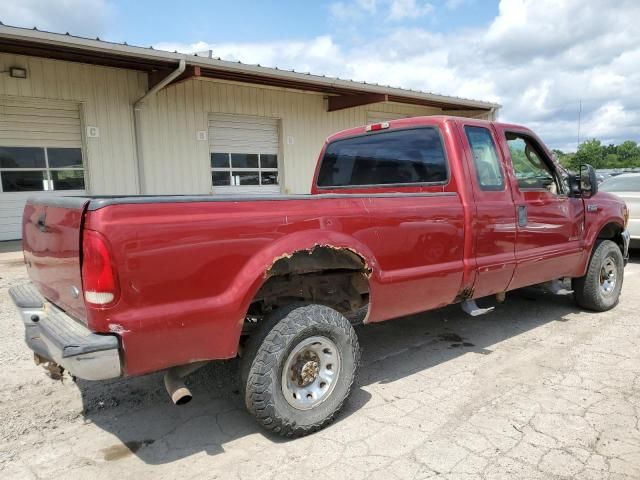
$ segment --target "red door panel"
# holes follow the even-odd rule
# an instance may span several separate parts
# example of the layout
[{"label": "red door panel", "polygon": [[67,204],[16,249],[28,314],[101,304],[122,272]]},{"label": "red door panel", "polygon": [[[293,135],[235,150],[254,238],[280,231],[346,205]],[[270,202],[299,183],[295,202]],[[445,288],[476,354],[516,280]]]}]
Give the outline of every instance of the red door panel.
[{"label": "red door panel", "polygon": [[511,181],[517,221],[516,258],[517,265],[508,289],[514,289],[563,277],[573,275],[582,256],[583,218],[582,200],[569,197],[552,161],[542,142],[529,131],[514,129],[507,130],[502,126],[497,126],[498,137],[503,154],[508,160],[507,164]]},{"label": "red door panel", "polygon": [[494,133],[484,122],[464,121],[459,124],[461,130],[460,134],[466,155],[469,168],[467,176],[472,187],[475,206],[475,220],[473,226],[475,238],[475,256],[477,267],[476,277],[473,287],[473,298],[481,297],[505,291],[512,277],[515,267],[516,220],[512,195],[505,172],[504,162],[500,155]]}]

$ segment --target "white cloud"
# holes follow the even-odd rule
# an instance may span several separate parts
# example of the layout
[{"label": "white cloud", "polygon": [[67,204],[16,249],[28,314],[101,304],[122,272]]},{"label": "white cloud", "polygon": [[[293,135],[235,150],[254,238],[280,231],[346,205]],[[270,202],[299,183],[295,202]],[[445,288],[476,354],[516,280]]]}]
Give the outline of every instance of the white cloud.
[{"label": "white cloud", "polygon": [[461,6],[465,3],[465,0],[446,0],[445,5],[448,10],[455,10]]},{"label": "white cloud", "polygon": [[417,18],[422,17],[432,12],[434,8],[430,3],[418,0],[392,0],[389,11],[389,18],[392,20],[401,20],[407,18]]},{"label": "white cloud", "polygon": [[305,41],[293,41],[250,43],[223,43],[209,44],[205,42],[197,42],[192,44],[170,43],[161,43],[154,45],[154,48],[169,51],[177,51],[187,53],[195,53],[212,51],[213,56],[232,61],[241,61],[246,63],[285,69],[294,69],[300,72],[310,72],[336,76],[343,73],[341,66],[341,62],[346,60],[339,46],[335,44],[331,36],[321,36]]},{"label": "white cloud", "polygon": [[330,4],[329,9],[331,15],[338,20],[345,20],[359,18],[363,16],[375,14],[377,10],[378,3],[377,0],[354,0],[352,1],[340,1]]},{"label": "white cloud", "polygon": [[[575,149],[577,143],[579,106],[582,102],[581,138],[598,137],[604,142],[620,142],[626,139],[640,140],[640,30],[636,25],[640,12],[640,1],[622,0],[614,6],[605,0],[586,2],[579,0],[501,0],[498,16],[486,27],[443,34],[434,33],[425,28],[393,28],[389,25],[376,34],[376,39],[358,44],[345,44],[328,35],[303,42],[282,42],[257,46],[239,44],[214,46],[214,51],[258,62],[266,58],[270,64],[360,80],[464,97],[495,101],[504,105],[499,115],[502,120],[528,125],[535,130],[554,148]],[[377,2],[377,11],[381,19],[387,19],[392,3]],[[255,48],[268,51],[263,56]]]},{"label": "white cloud", "polygon": [[112,7],[107,0],[10,0],[1,0],[0,5],[0,21],[5,24],[30,28],[35,26],[39,29],[57,32],[67,32],[77,35],[91,36],[102,35],[112,16]]},{"label": "white cloud", "polygon": [[[620,0],[613,5],[607,0],[564,0],[501,0],[497,17],[487,26],[437,34],[428,28],[432,17],[460,6],[465,0],[447,0],[439,11],[423,0],[340,0],[330,6],[330,13],[336,24],[336,32],[309,39],[265,42],[233,42],[211,43],[204,41],[191,44],[165,43],[155,47],[186,52],[213,50],[214,55],[227,59],[310,72],[470,98],[494,101],[503,104],[500,119],[532,126],[553,148],[573,149],[576,145],[578,108],[582,101],[581,139],[596,136],[606,143],[640,138],[640,30],[636,25],[640,14],[640,1]],[[9,24],[94,36],[103,34],[114,15],[110,0],[0,0],[0,21]]]},{"label": "white cloud", "polygon": [[356,6],[363,9],[368,12],[373,13],[375,13],[377,9],[377,0],[356,0],[356,3],[355,1]]},{"label": "white cloud", "polygon": [[419,19],[434,11],[433,5],[424,0],[342,0],[329,5],[329,9],[331,16],[335,19],[341,21],[359,20],[370,17],[379,12],[383,14],[386,19],[394,21],[399,21],[407,19]]}]

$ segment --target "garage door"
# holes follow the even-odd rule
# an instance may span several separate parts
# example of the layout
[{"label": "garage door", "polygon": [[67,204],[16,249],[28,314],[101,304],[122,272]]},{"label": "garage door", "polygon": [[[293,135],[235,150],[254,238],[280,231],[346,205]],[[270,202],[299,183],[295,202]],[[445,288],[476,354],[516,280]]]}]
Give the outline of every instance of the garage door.
[{"label": "garage door", "polygon": [[274,194],[280,193],[279,146],[279,120],[273,118],[219,114],[209,114],[209,137],[212,190],[215,193]]},{"label": "garage door", "polygon": [[84,194],[85,185],[82,146],[80,111],[78,103],[40,100],[28,100],[0,97],[0,240],[20,239],[21,235],[21,217],[26,199],[33,194],[42,192],[46,195]]},{"label": "garage door", "polygon": [[387,112],[371,111],[367,111],[367,124],[371,124],[410,117],[410,115],[406,114],[391,113]]}]

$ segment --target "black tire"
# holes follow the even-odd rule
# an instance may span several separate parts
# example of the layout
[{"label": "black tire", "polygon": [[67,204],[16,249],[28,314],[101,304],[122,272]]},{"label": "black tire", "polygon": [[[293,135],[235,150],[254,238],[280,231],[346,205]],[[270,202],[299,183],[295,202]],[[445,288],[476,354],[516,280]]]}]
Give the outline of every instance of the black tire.
[{"label": "black tire", "polygon": [[[285,437],[298,437],[310,434],[331,423],[349,395],[353,385],[360,358],[360,350],[356,335],[350,323],[342,314],[327,306],[314,304],[294,304],[275,311],[265,319],[259,330],[248,339],[241,361],[240,377],[246,406],[262,426],[271,431]],[[321,403],[308,410],[295,409],[284,397],[282,374],[284,366],[291,352],[306,339],[318,336],[325,337],[332,341],[337,348],[340,358],[340,368],[331,391]]]},{"label": "black tire", "polygon": [[[600,312],[609,310],[617,305],[624,278],[624,262],[622,254],[618,245],[612,241],[608,240],[604,240],[597,244],[591,257],[586,275],[582,277],[572,279],[572,287],[574,291],[574,299],[579,306],[587,309]],[[613,289],[606,294],[601,287],[601,272],[605,264],[610,265],[615,267],[616,280]]]}]

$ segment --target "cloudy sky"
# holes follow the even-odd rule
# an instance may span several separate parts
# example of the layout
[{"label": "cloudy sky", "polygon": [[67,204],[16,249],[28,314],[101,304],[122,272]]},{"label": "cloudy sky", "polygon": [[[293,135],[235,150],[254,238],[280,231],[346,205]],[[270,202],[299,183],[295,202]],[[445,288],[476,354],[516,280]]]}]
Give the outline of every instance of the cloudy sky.
[{"label": "cloudy sky", "polygon": [[211,50],[222,58],[422,90],[502,103],[500,120],[525,124],[536,130],[551,147],[574,151],[578,138],[578,111],[582,103],[580,138],[596,137],[609,144],[629,139],[640,141],[640,0],[501,0],[378,0],[290,1],[268,2],[193,0],[171,1],[83,0],[1,0],[0,21],[7,24],[45,29],[185,52]]}]

